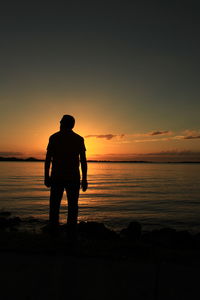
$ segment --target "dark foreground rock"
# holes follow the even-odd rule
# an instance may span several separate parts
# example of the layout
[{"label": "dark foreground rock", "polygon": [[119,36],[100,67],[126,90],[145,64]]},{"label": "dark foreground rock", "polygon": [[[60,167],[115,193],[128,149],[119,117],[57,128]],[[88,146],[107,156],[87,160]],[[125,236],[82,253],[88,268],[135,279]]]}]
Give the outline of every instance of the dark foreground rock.
[{"label": "dark foreground rock", "polygon": [[[187,231],[180,231],[170,228],[165,228],[148,231],[144,231],[140,223],[133,221],[119,233],[112,231],[102,223],[94,222],[79,222],[78,227],[77,239],[72,241],[68,237],[66,225],[59,226],[54,232],[50,230],[30,231],[16,230],[23,224],[23,220],[15,218],[8,214],[0,216],[2,223],[0,227],[0,248],[1,268],[0,272],[1,286],[1,299],[8,299],[49,299],[97,299],[135,299],[140,300],[145,299],[179,300],[194,299],[198,293],[198,278],[200,267],[200,233],[192,234]],[[33,225],[37,223],[35,219],[25,220]]]},{"label": "dark foreground rock", "polygon": [[0,215],[0,230],[4,229],[17,230],[17,228],[21,223],[21,219],[18,217],[11,217],[11,213],[9,212],[1,212]]},{"label": "dark foreground rock", "polygon": [[[200,260],[199,254],[200,248],[200,233],[192,234],[187,231],[178,231],[172,228],[164,228],[148,231],[143,231],[140,223],[136,221],[131,222],[127,227],[123,229],[118,233],[106,227],[103,223],[93,222],[81,222],[78,224],[77,231],[75,236],[70,236],[68,229],[66,225],[62,225],[53,230],[47,225],[38,231],[23,230],[19,227],[23,224],[23,220],[17,217],[13,217],[7,212],[2,215],[0,213],[0,251],[9,251],[31,253],[62,253],[65,255],[96,256],[105,257],[126,258],[130,257],[146,259],[181,259],[186,260],[190,259]],[[30,218],[30,225],[34,225],[35,220]]]},{"label": "dark foreground rock", "polygon": [[125,238],[136,241],[140,239],[141,237],[142,231],[142,227],[140,223],[136,221],[132,221],[134,222],[130,222],[127,228],[121,230],[120,235],[123,238]]},{"label": "dark foreground rock", "polygon": [[93,222],[80,222],[78,225],[78,231],[80,235],[90,238],[97,239],[113,239],[118,237],[117,233],[112,230],[108,229],[103,223]]}]

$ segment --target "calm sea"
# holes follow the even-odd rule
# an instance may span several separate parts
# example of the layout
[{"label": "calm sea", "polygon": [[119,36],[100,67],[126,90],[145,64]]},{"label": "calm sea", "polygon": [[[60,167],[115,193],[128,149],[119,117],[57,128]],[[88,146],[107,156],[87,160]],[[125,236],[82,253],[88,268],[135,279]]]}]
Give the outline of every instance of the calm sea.
[{"label": "calm sea", "polygon": [[[118,230],[124,227],[131,221],[135,220],[139,221],[143,224],[144,228],[164,226],[170,226],[179,229],[187,229],[191,231],[200,231],[200,164],[170,164],[138,163],[89,163],[89,189],[86,193],[81,192],[79,204],[79,221],[83,220],[103,222],[111,228]],[[15,215],[26,219],[32,217],[36,218],[42,222],[48,221],[49,189],[43,185],[43,162],[0,162],[0,210],[10,211]],[[66,196],[64,195],[61,208],[61,222],[65,223],[67,210],[66,201]]]}]

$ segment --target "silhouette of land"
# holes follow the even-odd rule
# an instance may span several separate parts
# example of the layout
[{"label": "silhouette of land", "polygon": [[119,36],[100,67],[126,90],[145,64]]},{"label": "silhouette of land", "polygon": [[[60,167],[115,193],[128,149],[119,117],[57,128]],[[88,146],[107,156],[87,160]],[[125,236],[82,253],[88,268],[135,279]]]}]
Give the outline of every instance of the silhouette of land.
[{"label": "silhouette of land", "polygon": [[38,159],[33,157],[25,158],[9,157],[0,157],[0,161],[18,161],[22,162],[25,161],[32,162],[36,162],[40,161],[42,162],[45,160],[43,159]]},{"label": "silhouette of land", "polygon": [[[200,163],[200,161],[178,161],[180,162],[172,161],[167,161],[159,162],[144,160],[87,160],[87,162],[102,163],[149,163],[158,164],[162,163],[171,164],[177,164],[184,163],[193,164]],[[40,159],[33,157],[24,158],[10,157],[0,157],[0,161],[4,161],[23,162],[42,162],[46,161],[44,159]]]}]

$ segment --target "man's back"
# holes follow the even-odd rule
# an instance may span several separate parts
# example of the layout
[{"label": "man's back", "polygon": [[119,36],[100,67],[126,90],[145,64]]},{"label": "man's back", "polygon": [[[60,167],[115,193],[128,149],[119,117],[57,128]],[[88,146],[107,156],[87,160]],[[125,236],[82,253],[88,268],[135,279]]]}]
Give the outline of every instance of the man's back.
[{"label": "man's back", "polygon": [[79,158],[81,152],[85,151],[84,140],[81,136],[75,133],[71,130],[62,130],[50,136],[49,143],[47,149],[50,153],[52,157],[52,167],[51,178],[53,181],[80,180],[79,163]]}]

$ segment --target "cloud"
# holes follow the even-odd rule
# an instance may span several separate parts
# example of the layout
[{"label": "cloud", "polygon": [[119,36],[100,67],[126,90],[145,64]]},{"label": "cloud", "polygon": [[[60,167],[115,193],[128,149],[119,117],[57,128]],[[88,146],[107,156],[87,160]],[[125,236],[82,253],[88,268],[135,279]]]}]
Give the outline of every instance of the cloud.
[{"label": "cloud", "polygon": [[112,134],[92,135],[88,135],[84,137],[87,138],[100,138],[104,139],[109,140],[116,138],[118,139],[118,142],[122,143],[121,139],[124,138],[123,143],[127,142],[126,141],[130,143],[131,141],[136,143],[153,142],[171,141],[174,140],[185,140],[200,139],[200,131],[196,130],[186,130],[180,133],[180,135],[175,135],[175,133],[171,131],[167,130],[156,130],[150,132],[144,133],[124,134]]},{"label": "cloud", "polygon": [[[171,135],[172,133],[172,132],[167,130],[165,131],[161,131],[157,130],[159,131],[154,131],[146,133],[142,133],[128,134],[116,134],[118,135],[112,134],[106,134],[98,135],[99,134],[92,135],[88,135],[84,137],[87,138],[100,138],[108,140],[110,140],[114,138],[119,138],[121,139],[125,137],[127,138],[142,137],[148,137],[160,135]],[[143,140],[146,141],[151,141],[149,140]]]},{"label": "cloud", "polygon": [[109,134],[105,134],[103,135],[88,135],[84,137],[87,138],[91,138],[95,137],[96,138],[100,138],[108,140],[110,140],[116,137],[118,137],[123,138],[124,136],[124,134],[118,135]]},{"label": "cloud", "polygon": [[200,135],[195,136],[189,135],[191,136],[185,136],[184,139],[200,139]]},{"label": "cloud", "polygon": [[178,140],[187,140],[196,139],[200,139],[200,131],[194,130],[186,130],[182,132],[182,135],[178,135],[173,137],[173,139]]},{"label": "cloud", "polygon": [[[182,140],[187,140],[196,139],[200,139],[200,131],[194,130],[185,130],[179,135],[173,135],[175,134],[171,131],[154,131],[144,134],[136,134],[131,136],[134,137],[145,137],[143,136],[150,137],[154,137],[155,135],[155,138],[151,138],[150,140],[149,138],[143,139],[138,139],[133,141],[138,143],[141,142],[152,142],[163,141]],[[156,138],[156,136],[160,136],[158,135],[165,136],[167,137],[160,137]]]},{"label": "cloud", "polygon": [[148,137],[162,135],[168,135],[168,136],[173,134],[173,132],[168,130],[154,130],[156,131],[152,131],[145,133],[137,133],[128,135],[126,136],[133,137]]},{"label": "cloud", "polygon": [[159,135],[169,135],[173,133],[171,132],[167,130],[168,131],[154,131],[149,133],[148,135],[152,136]]},{"label": "cloud", "polygon": [[103,135],[88,135],[84,137],[87,138],[93,138],[93,137],[97,138],[101,138],[109,140],[114,139],[112,138],[116,137],[116,135],[110,134],[107,134]]}]

